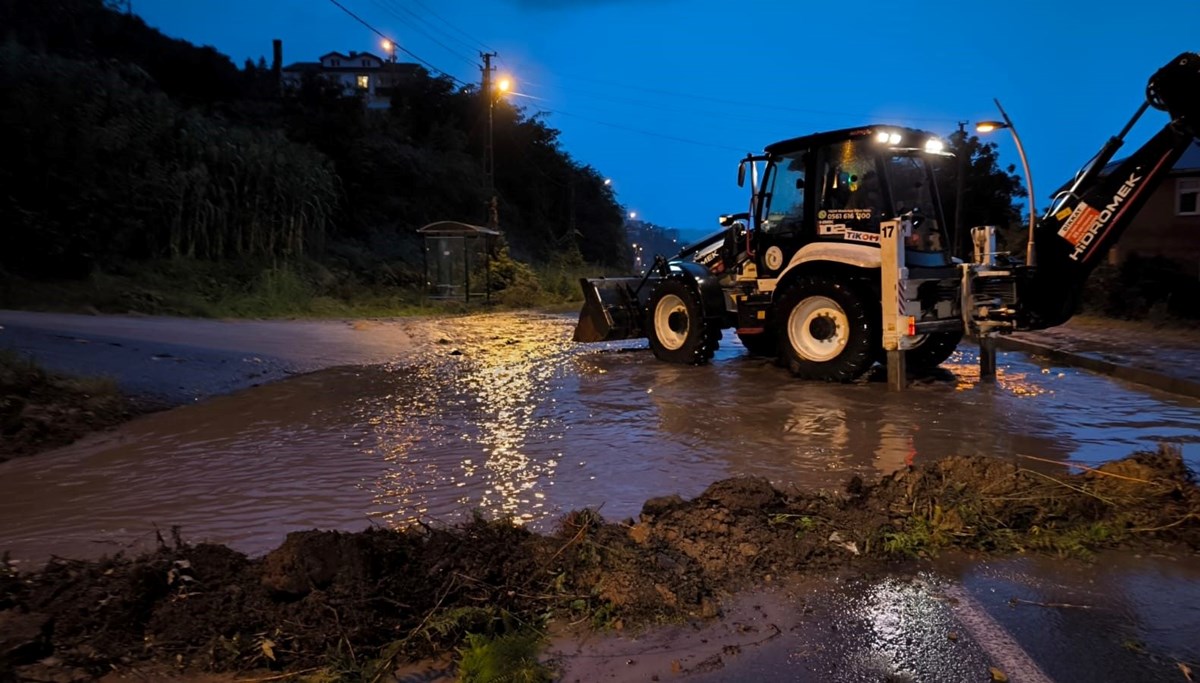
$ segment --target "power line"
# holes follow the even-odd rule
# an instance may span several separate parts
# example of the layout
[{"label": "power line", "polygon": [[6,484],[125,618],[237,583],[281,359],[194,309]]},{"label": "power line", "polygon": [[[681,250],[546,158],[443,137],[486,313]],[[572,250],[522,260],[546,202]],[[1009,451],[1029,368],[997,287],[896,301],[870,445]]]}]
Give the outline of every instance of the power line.
[{"label": "power line", "polygon": [[[395,0],[384,0],[387,4],[404,13],[444,38],[463,47],[470,53],[482,52],[481,47],[487,47],[478,41],[466,41],[441,26],[436,25],[425,16],[410,9]],[[455,28],[444,20],[433,15],[453,30]],[[424,8],[427,14],[434,14],[430,9]]]},{"label": "power line", "polygon": [[544,108],[539,111],[559,114],[590,122],[595,124],[628,131],[648,136],[671,140],[688,144],[732,151],[739,153],[747,152],[749,148],[736,148],[731,146],[714,143],[704,142],[676,136],[654,132],[591,118],[560,110]]},{"label": "power line", "polygon": [[[591,123],[638,134],[688,144],[743,153],[746,149],[715,143],[700,141],[673,135],[655,132],[585,116],[562,110],[539,107],[540,111],[559,114]],[[699,100],[745,107],[745,102],[715,97],[674,92],[655,88],[648,88],[580,76],[557,74],[563,78],[619,87],[625,89],[667,96],[677,99]],[[421,58],[410,50],[404,48],[336,0],[329,1],[383,39],[391,41],[399,50],[409,55],[435,72],[443,74],[464,87],[472,85],[461,80]],[[807,109],[762,103],[758,103],[754,106],[758,109],[771,109],[779,111],[830,116],[860,116],[851,113]],[[896,117],[902,120],[943,122],[946,120],[929,117]],[[423,31],[420,32],[453,54],[461,55]],[[380,4],[380,0],[373,0],[375,4],[395,15],[395,12]],[[603,97],[584,90],[597,100]],[[454,27],[443,19],[441,20],[449,26]],[[766,121],[759,120],[751,122],[762,123]],[[648,106],[643,102],[638,106]],[[544,99],[529,96],[533,99]],[[626,99],[624,103],[632,102]],[[422,7],[429,11],[422,3]]]},{"label": "power line", "polygon": [[[593,90],[574,88],[555,87],[556,90],[583,94],[594,100],[622,105],[634,105],[640,109],[651,109],[668,112],[685,114],[694,118],[698,114],[725,121],[738,121],[749,124],[759,125],[796,127],[798,122],[793,118],[749,117],[739,113],[748,109],[743,106],[731,113],[728,107],[720,110],[698,108],[684,104],[676,106],[597,93]],[[521,79],[521,84],[535,87],[551,87]],[[544,101],[546,98],[529,95],[524,95],[533,99]],[[757,111],[756,107],[750,111]]]},{"label": "power line", "polygon": [[420,57],[411,51],[402,47],[392,38],[388,36],[360,17],[337,0],[330,0],[330,2],[381,38],[388,41],[397,49],[407,54],[423,65],[435,72],[439,73],[464,86],[468,85],[466,82],[462,81],[448,72],[438,68]]},{"label": "power line", "polygon": [[[637,91],[668,96],[677,99],[691,99],[723,104],[735,105],[741,107],[746,107],[748,102],[716,97],[677,92],[655,88],[649,88],[582,76],[563,74],[559,73],[559,77],[569,80],[574,80],[612,86]],[[770,109],[778,111],[829,116],[863,116],[856,113],[791,107],[763,102],[755,102],[753,106],[757,109]],[[904,120],[915,121],[927,121],[945,123],[951,119],[928,117],[896,117]]]},{"label": "power line", "polygon": [[483,51],[496,52],[493,48],[467,33],[463,31],[439,15],[419,0],[414,0],[414,3],[431,15],[453,30],[475,43],[475,45],[471,46],[472,50],[476,50],[482,46]]},{"label": "power line", "polygon": [[386,4],[381,0],[372,0],[375,5],[388,12],[398,20],[404,23],[442,48],[449,53],[466,61],[473,66],[476,64],[472,58],[464,56],[462,53],[440,41],[434,36],[415,24],[401,16],[396,10],[397,9],[411,16],[418,21],[425,22],[421,18],[410,11],[402,7],[394,6],[390,3]]}]

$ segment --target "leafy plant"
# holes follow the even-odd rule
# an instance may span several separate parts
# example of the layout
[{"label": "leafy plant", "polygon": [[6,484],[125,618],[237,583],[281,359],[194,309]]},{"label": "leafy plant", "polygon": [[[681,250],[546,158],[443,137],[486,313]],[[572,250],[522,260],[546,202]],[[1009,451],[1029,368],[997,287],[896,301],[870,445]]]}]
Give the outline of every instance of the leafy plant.
[{"label": "leafy plant", "polygon": [[467,635],[463,646],[458,650],[461,656],[458,680],[462,683],[548,683],[553,680],[553,670],[538,661],[537,655],[544,641],[542,634],[532,630],[524,630],[493,637],[476,634]]}]

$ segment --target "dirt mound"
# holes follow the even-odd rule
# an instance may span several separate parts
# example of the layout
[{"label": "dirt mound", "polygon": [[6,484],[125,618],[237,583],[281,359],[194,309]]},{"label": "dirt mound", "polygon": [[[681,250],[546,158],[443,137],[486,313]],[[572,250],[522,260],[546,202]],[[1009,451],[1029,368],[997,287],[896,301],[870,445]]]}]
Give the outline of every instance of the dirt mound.
[{"label": "dirt mound", "polygon": [[114,382],[108,379],[68,377],[48,372],[29,359],[0,348],[0,462],[19,456],[33,454],[68,444],[86,434],[111,427],[157,407],[148,401],[136,401],[119,393]]},{"label": "dirt mound", "polygon": [[85,679],[146,661],[187,671],[308,670],[369,680],[403,660],[453,651],[470,634],[499,635],[555,617],[610,628],[718,614],[719,595],[775,576],[849,564],[876,569],[899,557],[922,556],[950,546],[1001,552],[1029,550],[1079,554],[1106,547],[1178,544],[1200,549],[1200,490],[1177,452],[1145,453],[1076,473],[981,457],[957,457],[900,471],[871,486],[853,481],[845,493],[784,495],[762,479],[731,479],[715,483],[692,501],[673,496],[648,500],[637,520],[608,524],[591,509],[567,514],[555,534],[537,535],[502,521],[476,520],[454,528],[415,527],[399,531],[297,532],[265,557],[253,560],[220,545],[189,545],[176,537],[153,553],[134,558],[120,556],[91,562],[56,560],[37,573],[0,572],[0,679],[53,673],[60,680]]}]

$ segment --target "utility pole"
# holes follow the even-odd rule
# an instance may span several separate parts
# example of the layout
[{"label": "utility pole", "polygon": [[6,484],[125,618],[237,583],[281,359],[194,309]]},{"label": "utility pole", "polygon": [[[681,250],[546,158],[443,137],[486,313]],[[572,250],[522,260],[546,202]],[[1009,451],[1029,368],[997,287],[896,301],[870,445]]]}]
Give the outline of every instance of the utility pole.
[{"label": "utility pole", "polygon": [[966,146],[966,136],[965,129],[966,121],[958,121],[958,139],[960,152],[957,157],[955,215],[953,236],[951,242],[951,255],[959,255],[958,250],[963,241],[962,224],[962,206],[964,198],[964,190],[965,160],[962,152]]},{"label": "utility pole", "polygon": [[484,60],[481,68],[482,76],[482,96],[486,99],[487,117],[487,135],[485,147],[484,164],[485,177],[489,199],[488,204],[488,227],[494,229],[498,228],[498,208],[495,187],[495,180],[493,134],[493,124],[494,94],[492,90],[492,73],[495,69],[492,65],[491,61],[498,53],[481,52],[480,56]]}]

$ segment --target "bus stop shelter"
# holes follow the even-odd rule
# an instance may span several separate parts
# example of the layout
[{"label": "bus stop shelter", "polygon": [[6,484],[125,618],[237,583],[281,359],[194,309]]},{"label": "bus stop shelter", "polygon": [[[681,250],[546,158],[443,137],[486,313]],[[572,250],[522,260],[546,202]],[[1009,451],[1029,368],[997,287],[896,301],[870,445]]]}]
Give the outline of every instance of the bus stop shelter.
[{"label": "bus stop shelter", "polygon": [[490,257],[495,240],[501,236],[500,232],[490,228],[453,221],[440,221],[422,227],[417,232],[424,237],[425,277],[429,290],[428,297],[432,299],[461,299],[468,303],[474,298],[482,297],[490,303]]}]

